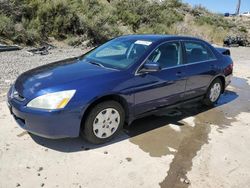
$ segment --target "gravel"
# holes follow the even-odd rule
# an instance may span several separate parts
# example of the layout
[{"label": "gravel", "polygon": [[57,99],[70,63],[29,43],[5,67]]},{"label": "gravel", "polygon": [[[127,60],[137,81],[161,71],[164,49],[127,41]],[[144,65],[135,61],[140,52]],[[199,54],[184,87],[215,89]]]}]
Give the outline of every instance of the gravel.
[{"label": "gravel", "polygon": [[50,50],[48,55],[33,55],[27,52],[27,48],[18,51],[4,52],[0,52],[0,101],[4,100],[6,96],[6,92],[7,92],[10,86],[16,79],[20,74],[26,71],[39,66],[51,63],[55,61],[62,60],[66,58],[69,58],[78,56],[84,53],[87,49],[76,48],[70,47],[66,47],[62,48],[57,48]]}]

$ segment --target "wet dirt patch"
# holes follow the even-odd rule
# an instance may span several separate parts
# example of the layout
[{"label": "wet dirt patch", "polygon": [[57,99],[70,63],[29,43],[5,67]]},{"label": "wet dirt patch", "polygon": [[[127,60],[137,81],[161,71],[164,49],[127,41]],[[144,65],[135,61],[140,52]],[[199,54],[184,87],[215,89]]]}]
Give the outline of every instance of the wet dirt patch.
[{"label": "wet dirt patch", "polygon": [[[250,106],[249,95],[250,87],[246,79],[234,77],[231,86],[223,95],[216,106],[213,108],[208,108],[198,104],[192,104],[179,109],[176,109],[181,113],[174,112],[175,116],[168,112],[166,112],[164,117],[164,111],[160,113],[160,117],[152,116],[135,121],[131,127],[128,133],[130,137],[130,142],[139,146],[140,149],[147,153],[152,157],[161,157],[167,155],[173,155],[174,157],[170,165],[167,175],[163,181],[158,184],[162,187],[188,187],[189,185],[180,180],[187,179],[186,175],[188,171],[190,171],[192,167],[192,161],[203,145],[209,143],[209,134],[211,130],[211,126],[216,126],[218,132],[223,133],[224,129],[230,127],[233,122],[237,121],[236,116],[243,112],[249,112]],[[193,119],[189,120],[191,116]],[[188,118],[188,121],[184,120]]]}]

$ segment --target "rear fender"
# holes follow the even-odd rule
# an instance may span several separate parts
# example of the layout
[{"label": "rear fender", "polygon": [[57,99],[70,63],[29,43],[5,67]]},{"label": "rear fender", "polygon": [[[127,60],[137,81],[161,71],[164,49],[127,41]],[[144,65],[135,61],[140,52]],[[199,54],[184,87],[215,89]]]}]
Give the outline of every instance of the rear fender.
[{"label": "rear fender", "polygon": [[231,54],[230,50],[226,48],[222,48],[216,47],[215,49],[221,54],[228,56],[231,56]]}]

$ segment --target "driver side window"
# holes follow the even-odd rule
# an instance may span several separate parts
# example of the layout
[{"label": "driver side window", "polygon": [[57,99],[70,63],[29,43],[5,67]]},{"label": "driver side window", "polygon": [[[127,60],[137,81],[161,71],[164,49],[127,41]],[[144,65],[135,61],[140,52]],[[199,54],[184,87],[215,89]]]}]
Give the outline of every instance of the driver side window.
[{"label": "driver side window", "polygon": [[162,69],[176,66],[180,64],[181,64],[181,46],[179,42],[169,42],[161,45],[151,54],[148,60],[153,62],[157,62],[160,66]]}]

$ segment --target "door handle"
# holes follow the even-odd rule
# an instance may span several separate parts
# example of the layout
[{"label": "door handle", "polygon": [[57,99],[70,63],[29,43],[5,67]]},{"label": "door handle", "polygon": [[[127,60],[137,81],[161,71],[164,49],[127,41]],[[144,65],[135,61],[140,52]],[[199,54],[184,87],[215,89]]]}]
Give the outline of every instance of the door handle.
[{"label": "door handle", "polygon": [[212,68],[213,70],[216,66],[214,64],[209,66]]},{"label": "door handle", "polygon": [[182,76],[182,72],[180,71],[179,70],[176,74],[177,77],[181,77]]}]

